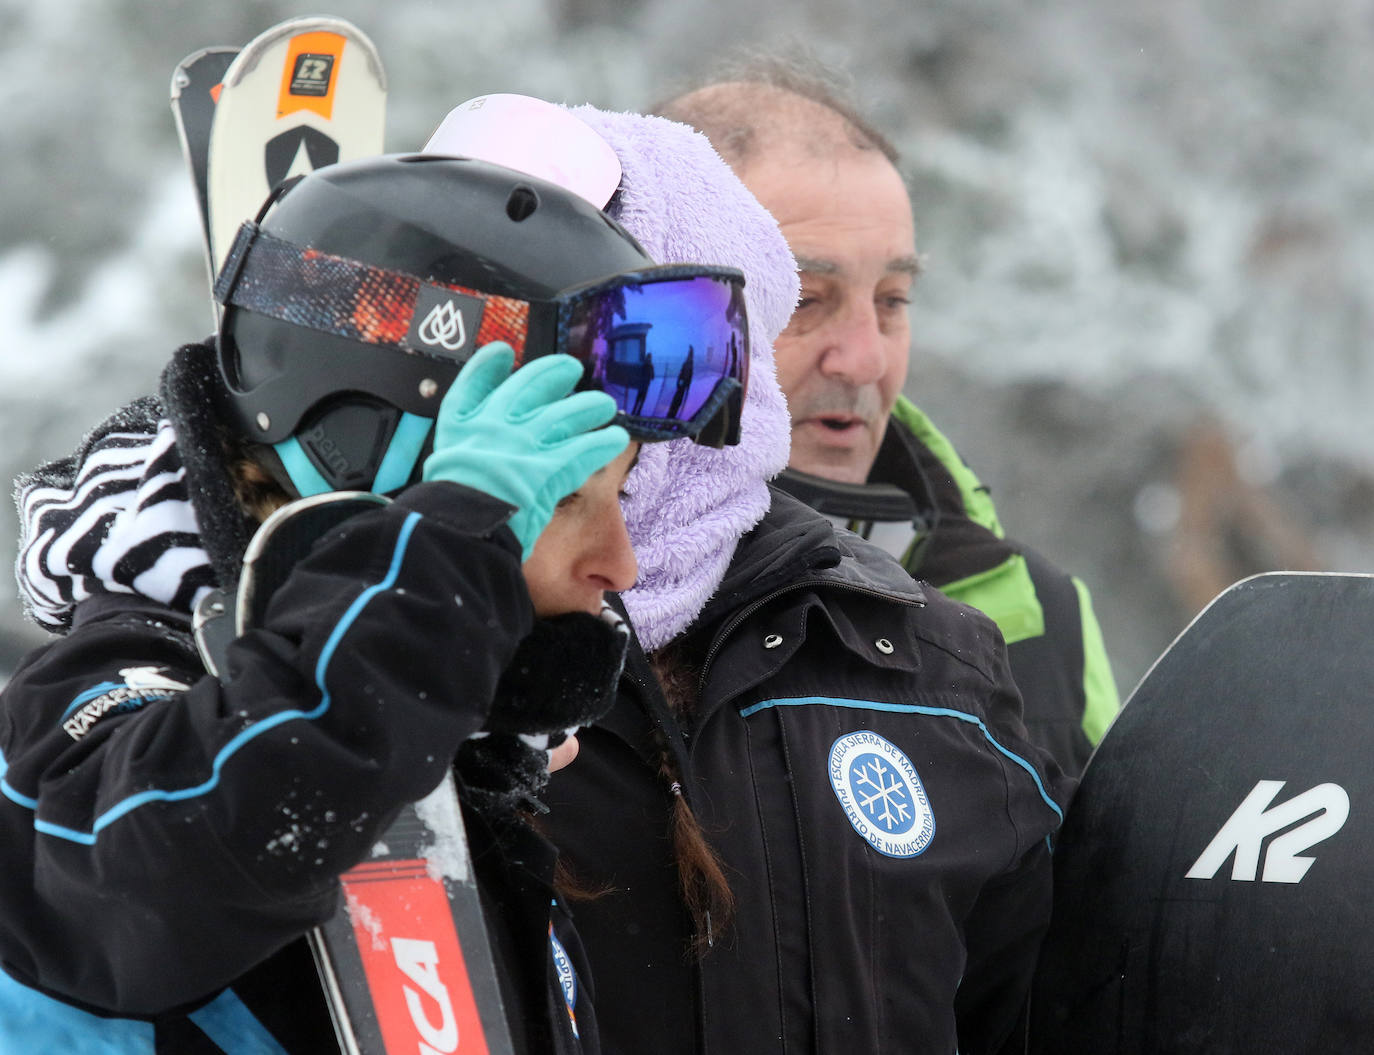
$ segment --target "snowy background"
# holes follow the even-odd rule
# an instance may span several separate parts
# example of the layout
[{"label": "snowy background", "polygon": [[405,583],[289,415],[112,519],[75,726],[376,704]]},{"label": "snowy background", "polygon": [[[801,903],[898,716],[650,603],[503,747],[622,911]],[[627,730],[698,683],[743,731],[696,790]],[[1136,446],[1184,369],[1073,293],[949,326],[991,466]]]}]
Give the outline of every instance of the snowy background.
[{"label": "snowy background", "polygon": [[[1105,5],[1092,0],[878,0],[848,7],[836,0],[547,0],[188,4],[156,0],[0,0],[0,477],[67,451],[87,427],[120,401],[149,390],[173,345],[208,333],[210,318],[194,208],[167,101],[170,73],[180,58],[206,45],[240,44],[287,16],[327,13],[352,20],[376,42],[390,77],[388,150],[417,148],[452,105],[481,92],[510,91],[615,108],[645,108],[740,44],[803,44],[858,73],[858,93],[903,152],[927,266],[912,311],[916,343],[909,389],[991,486],[1007,526],[1090,583],[1123,694],[1216,587],[1251,572],[1285,565],[1374,571],[1374,365],[1368,353],[1374,302],[1374,0],[1159,0],[1149,5]],[[0,671],[41,635],[23,625],[11,584],[0,585]],[[14,553],[12,518],[1,517],[0,553]]]}]

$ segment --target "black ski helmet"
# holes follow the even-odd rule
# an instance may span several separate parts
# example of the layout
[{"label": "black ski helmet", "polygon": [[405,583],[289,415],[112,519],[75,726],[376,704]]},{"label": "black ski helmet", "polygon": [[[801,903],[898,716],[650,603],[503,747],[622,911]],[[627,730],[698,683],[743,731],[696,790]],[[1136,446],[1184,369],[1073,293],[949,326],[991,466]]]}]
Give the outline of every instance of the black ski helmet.
[{"label": "black ski helmet", "polygon": [[[273,193],[256,225],[245,225],[226,259],[215,292],[225,307],[217,341],[227,420],[240,435],[277,450],[290,483],[302,494],[312,489],[301,477],[317,481],[316,490],[388,490],[410,479],[443,395],[478,344],[502,333],[484,328],[496,314],[479,299],[452,293],[455,286],[499,297],[542,300],[575,285],[655,265],[630,234],[593,205],[554,184],[484,161],[429,155],[389,155],[324,167]],[[375,289],[400,274],[422,280],[401,294],[412,334],[427,316],[426,295],[450,315],[452,341],[377,345],[353,330],[388,326],[388,292]],[[552,350],[555,337],[547,320],[530,315],[526,358]],[[240,285],[274,300],[273,314],[256,311]],[[248,273],[240,274],[246,255],[261,253]],[[330,263],[345,267],[347,280],[340,283]],[[332,319],[327,333],[311,320]]]}]

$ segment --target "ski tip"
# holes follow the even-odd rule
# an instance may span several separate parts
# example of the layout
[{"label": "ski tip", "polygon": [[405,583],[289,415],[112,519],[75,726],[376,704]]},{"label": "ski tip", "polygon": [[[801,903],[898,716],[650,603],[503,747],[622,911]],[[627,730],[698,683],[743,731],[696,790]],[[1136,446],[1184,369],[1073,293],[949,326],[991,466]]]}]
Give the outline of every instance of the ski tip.
[{"label": "ski tip", "polygon": [[[227,46],[212,46],[200,49],[188,55],[175,65],[171,79],[170,96],[173,101],[179,100],[182,92],[191,82],[191,68],[213,57],[226,56],[231,58],[237,55],[240,48]],[[227,58],[224,65],[228,65]]]},{"label": "ski tip", "polygon": [[374,78],[383,92],[387,90],[385,70],[378,49],[363,31],[347,20],[330,16],[305,16],[286,20],[264,31],[240,51],[225,75],[224,82],[228,87],[235,85],[255,68],[264,53],[279,41],[311,33],[331,33],[342,37],[361,51]]}]

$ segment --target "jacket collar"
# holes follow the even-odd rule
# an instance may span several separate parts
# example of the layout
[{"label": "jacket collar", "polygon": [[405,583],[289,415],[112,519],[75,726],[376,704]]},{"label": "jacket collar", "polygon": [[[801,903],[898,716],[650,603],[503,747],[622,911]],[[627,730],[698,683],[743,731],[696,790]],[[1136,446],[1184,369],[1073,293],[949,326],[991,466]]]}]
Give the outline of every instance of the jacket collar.
[{"label": "jacket collar", "polygon": [[[905,607],[925,604],[925,590],[886,553],[851,534],[838,532],[826,518],[776,488],[771,488],[771,506],[763,520],[740,540],[722,585],[684,635],[690,639],[690,650],[702,660],[702,688],[716,650],[749,615],[769,599],[794,591],[853,590]],[[597,724],[632,746],[649,765],[656,765],[655,727],[660,731],[684,775],[690,772],[689,754],[683,734],[684,723],[670,713],[643,650],[632,646],[621,685],[621,699]],[[768,670],[734,670],[729,677],[729,696],[768,674]],[[787,647],[768,652],[770,669],[787,662],[801,640],[800,632]],[[908,658],[900,656],[874,658],[878,666],[910,666]],[[703,693],[702,708],[689,723],[696,726],[711,712]],[[805,626],[805,612],[798,612],[799,630]]]},{"label": "jacket collar", "polygon": [[827,519],[775,487],[771,489],[771,507],[760,524],[741,539],[722,585],[705,607],[696,627],[712,626],[732,613],[780,590],[804,585],[856,589],[886,596],[901,604],[921,604],[926,597],[922,586],[884,551],[847,532],[841,533]]}]

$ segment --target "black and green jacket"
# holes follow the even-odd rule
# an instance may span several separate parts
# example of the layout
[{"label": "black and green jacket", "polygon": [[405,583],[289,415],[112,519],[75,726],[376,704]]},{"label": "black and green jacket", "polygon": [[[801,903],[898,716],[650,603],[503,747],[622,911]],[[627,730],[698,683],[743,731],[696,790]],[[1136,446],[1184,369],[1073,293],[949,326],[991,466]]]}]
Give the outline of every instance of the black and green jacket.
[{"label": "black and green jacket", "polygon": [[902,396],[896,405],[869,481],[895,484],[910,493],[932,526],[928,540],[911,548],[903,561],[910,572],[948,595],[986,613],[998,624],[1008,645],[1013,676],[1023,696],[1025,722],[1032,741],[1050,751],[1068,772],[1078,773],[1119,709],[1119,698],[1102,637],[1086,586],[1031,548],[1006,536],[987,489],[922,410]]}]

